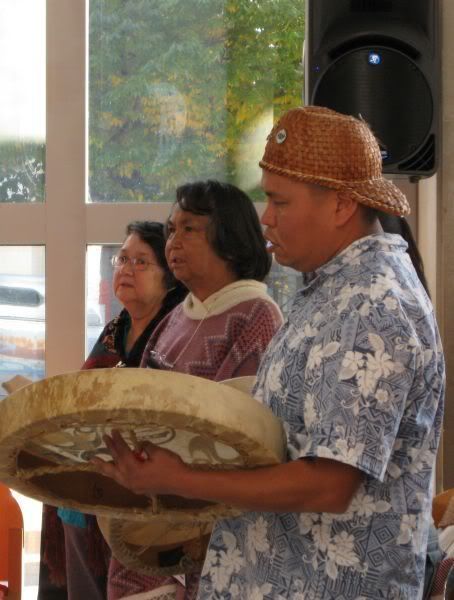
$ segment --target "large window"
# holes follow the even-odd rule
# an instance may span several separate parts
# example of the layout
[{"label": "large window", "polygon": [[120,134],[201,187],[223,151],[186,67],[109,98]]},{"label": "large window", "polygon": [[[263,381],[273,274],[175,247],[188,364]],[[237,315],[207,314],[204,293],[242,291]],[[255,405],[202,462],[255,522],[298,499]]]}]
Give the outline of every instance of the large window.
[{"label": "large window", "polygon": [[211,177],[236,183],[255,195],[260,174],[257,163],[263,149],[263,142],[277,112],[301,103],[302,85],[301,61],[304,30],[303,0],[157,0],[139,3],[135,0],[91,0],[89,22],[89,189],[91,202],[172,201],[175,187],[186,180]]}]

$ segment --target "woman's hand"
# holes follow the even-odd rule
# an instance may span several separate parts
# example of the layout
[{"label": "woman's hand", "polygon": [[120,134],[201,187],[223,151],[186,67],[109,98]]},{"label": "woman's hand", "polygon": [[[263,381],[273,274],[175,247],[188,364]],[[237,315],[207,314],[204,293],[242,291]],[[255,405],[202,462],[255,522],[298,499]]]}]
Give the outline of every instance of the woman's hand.
[{"label": "woman's hand", "polygon": [[181,478],[191,470],[177,454],[147,442],[142,443],[139,450],[132,452],[118,430],[112,430],[112,436],[105,435],[103,439],[113,458],[113,462],[107,462],[95,457],[91,461],[100,473],[113,479],[122,486],[137,494],[153,495],[160,494],[178,494],[177,485]]}]

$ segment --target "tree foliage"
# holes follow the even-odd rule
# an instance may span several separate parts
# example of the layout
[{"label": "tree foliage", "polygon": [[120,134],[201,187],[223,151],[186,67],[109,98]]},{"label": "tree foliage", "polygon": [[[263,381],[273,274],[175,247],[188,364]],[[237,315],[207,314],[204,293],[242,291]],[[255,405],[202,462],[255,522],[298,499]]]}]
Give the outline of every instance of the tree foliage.
[{"label": "tree foliage", "polygon": [[272,109],[276,117],[285,109],[301,103],[302,84],[301,57],[304,32],[304,0],[91,0],[90,5],[89,185],[92,202],[173,200],[175,187],[184,181],[212,177],[238,183],[241,169],[248,168],[248,158],[238,161],[238,147],[247,132],[261,116]]},{"label": "tree foliage", "polygon": [[44,198],[44,162],[45,148],[43,144],[14,142],[5,142],[0,145],[0,202],[31,202],[42,201]]}]

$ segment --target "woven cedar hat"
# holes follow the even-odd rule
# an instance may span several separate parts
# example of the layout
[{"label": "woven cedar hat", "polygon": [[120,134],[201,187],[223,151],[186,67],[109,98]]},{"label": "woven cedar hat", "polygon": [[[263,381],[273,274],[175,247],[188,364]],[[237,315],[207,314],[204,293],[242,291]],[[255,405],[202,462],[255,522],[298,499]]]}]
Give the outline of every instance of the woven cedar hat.
[{"label": "woven cedar hat", "polygon": [[317,184],[332,189],[348,193],[355,201],[384,212],[399,216],[404,216],[410,214],[410,207],[404,194],[391,182],[383,178],[380,148],[372,132],[364,121],[345,115],[324,107],[308,106],[289,110],[284,114],[273,128],[267,139],[264,155],[259,164],[263,169],[301,182]]}]

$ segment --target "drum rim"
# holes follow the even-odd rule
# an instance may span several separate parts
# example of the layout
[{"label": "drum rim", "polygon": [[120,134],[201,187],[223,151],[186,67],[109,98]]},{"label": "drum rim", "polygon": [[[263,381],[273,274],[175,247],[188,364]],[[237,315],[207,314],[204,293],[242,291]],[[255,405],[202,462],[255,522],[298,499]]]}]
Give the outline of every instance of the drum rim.
[{"label": "drum rim", "polygon": [[[83,389],[89,382],[93,383],[108,374],[110,389],[120,384],[122,379],[129,380],[124,374],[126,371],[137,379],[136,388],[154,379],[153,383],[160,379],[161,389],[170,383],[170,378],[181,381],[199,393],[202,385],[205,392],[201,395],[208,395],[211,386],[213,393],[222,395],[230,402],[237,401],[239,410],[247,412],[246,405],[253,406],[256,415],[262,415],[266,425],[260,424],[255,429],[249,421],[242,431],[235,431],[219,421],[219,414],[229,414],[225,407],[217,412],[210,409],[210,402],[204,403],[203,408],[208,408],[203,419],[196,415],[196,421],[202,429],[202,423],[211,430],[216,417],[216,439],[231,445],[243,459],[246,466],[255,466],[267,464],[275,464],[283,460],[285,451],[285,437],[280,422],[267,407],[263,406],[247,394],[236,389],[234,391],[209,380],[180,373],[142,369],[98,369],[94,370],[77,371],[48,378],[21,388],[6,398],[0,405],[0,414],[16,397],[36,408],[37,388],[51,389],[57,388],[62,381],[68,385],[77,385]],[[29,422],[14,430],[10,424],[10,420],[0,418],[0,479],[10,487],[49,504],[63,505],[90,513],[99,514],[109,517],[113,514],[132,520],[147,520],[150,516],[150,510],[134,507],[126,509],[103,505],[82,503],[43,492],[31,481],[24,481],[18,477],[17,458],[24,445],[17,445],[27,434],[42,430],[46,426],[47,432],[60,430],[59,423],[75,415],[80,419],[80,424],[92,424],[91,418],[97,411],[136,414],[138,420],[142,419],[142,415],[151,414],[151,410],[138,407],[136,403],[130,402],[126,408],[113,410],[111,406],[88,406],[83,410],[67,412],[57,416],[50,415],[46,406],[40,408],[43,419]],[[211,521],[225,514],[225,508],[214,504],[205,510],[197,509],[195,514],[190,511],[183,511],[185,518],[197,518],[202,521]],[[265,447],[264,439],[258,439],[260,427],[268,432],[274,428],[273,448]],[[186,418],[193,406],[185,396],[185,403],[178,406],[187,409],[180,418]],[[52,421],[51,429],[47,429],[50,421]],[[231,439],[236,436],[235,445]],[[241,419],[237,419],[237,424],[241,424]]]},{"label": "drum rim", "polygon": [[[125,530],[131,522],[137,527],[137,522],[133,522],[109,517],[103,517],[97,514],[97,519],[98,525],[103,536],[110,548],[113,556],[122,564],[128,568],[148,576],[159,575],[165,576],[165,575],[188,574],[199,571],[203,564],[205,559],[205,551],[199,560],[196,560],[186,554],[184,554],[178,563],[167,567],[151,564],[142,558],[131,546],[127,541],[127,533]],[[234,509],[227,509],[221,518],[234,518],[240,515],[241,511]],[[175,549],[192,540],[191,538],[172,545]],[[157,520],[160,517],[156,516],[147,521],[147,525],[151,524],[153,520]],[[212,526],[215,523],[200,523],[200,525]],[[149,548],[157,547],[150,543]],[[211,531],[210,531],[203,535],[209,535]]]}]

